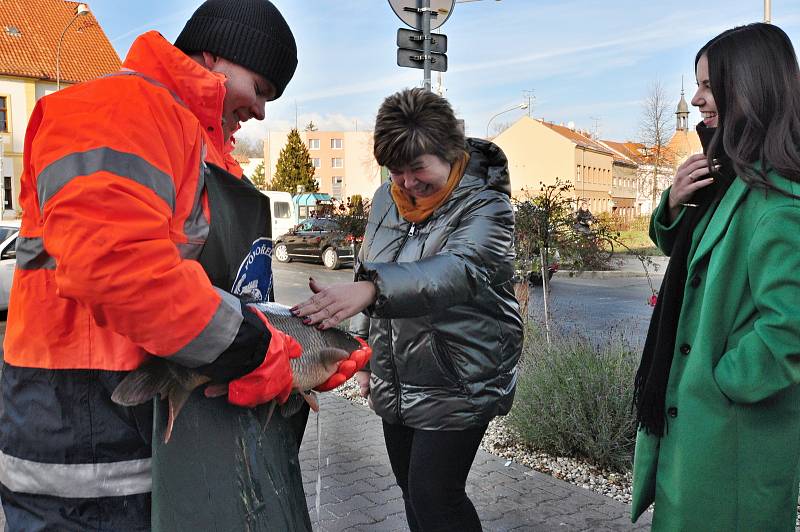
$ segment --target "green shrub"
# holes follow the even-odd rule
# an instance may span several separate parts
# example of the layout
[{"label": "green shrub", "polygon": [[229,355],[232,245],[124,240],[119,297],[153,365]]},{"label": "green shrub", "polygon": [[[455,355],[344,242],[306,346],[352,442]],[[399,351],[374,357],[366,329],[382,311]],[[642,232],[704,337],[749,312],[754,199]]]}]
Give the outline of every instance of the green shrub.
[{"label": "green shrub", "polygon": [[526,443],[534,448],[554,455],[582,457],[598,466],[623,471],[630,468],[635,439],[635,422],[631,409],[634,376],[639,356],[629,347],[621,334],[615,334],[603,345],[595,345],[581,336],[555,337],[548,346],[540,330],[533,325],[527,329],[514,406],[509,415],[509,424]]}]

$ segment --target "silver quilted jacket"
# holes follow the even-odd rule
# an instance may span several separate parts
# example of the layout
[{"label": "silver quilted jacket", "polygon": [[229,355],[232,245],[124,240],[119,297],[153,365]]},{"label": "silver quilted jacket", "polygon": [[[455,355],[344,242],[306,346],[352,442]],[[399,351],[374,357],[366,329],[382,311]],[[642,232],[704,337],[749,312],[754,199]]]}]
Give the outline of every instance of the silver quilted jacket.
[{"label": "silver quilted jacket", "polygon": [[513,401],[523,334],[519,308],[512,289],[514,216],[510,200],[510,183],[506,158],[501,149],[486,140],[468,139],[469,163],[461,181],[448,200],[425,221],[415,225],[400,217],[387,182],[376,191],[356,271],[356,280],[373,280],[377,289],[377,302],[350,322],[355,332],[368,334],[373,351],[370,388],[375,411],[387,422],[425,430],[461,430],[487,424],[494,416],[507,414]]}]

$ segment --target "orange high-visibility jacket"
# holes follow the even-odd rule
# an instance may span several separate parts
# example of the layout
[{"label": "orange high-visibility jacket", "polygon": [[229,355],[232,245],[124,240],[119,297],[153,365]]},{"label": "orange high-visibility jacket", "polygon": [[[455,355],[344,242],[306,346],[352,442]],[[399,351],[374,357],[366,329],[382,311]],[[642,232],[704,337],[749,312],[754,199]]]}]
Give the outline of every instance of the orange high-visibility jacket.
[{"label": "orange high-visibility jacket", "polygon": [[223,294],[213,288],[196,259],[208,233],[209,219],[205,194],[201,193],[203,159],[242,175],[232,158],[224,156],[221,120],[225,77],[211,73],[171,46],[155,31],[141,36],[131,48],[122,73],[74,86],[42,99],[33,111],[26,137],[20,203],[24,211],[5,342],[5,360],[11,365],[55,369],[131,370],[139,365],[147,353],[171,357],[193,367],[212,362],[230,344],[242,321],[238,305],[224,305]]},{"label": "orange high-visibility jacket", "polygon": [[111,392],[127,370],[135,369],[149,354],[168,357],[190,368],[213,363],[234,340],[243,322],[240,300],[213,286],[197,260],[208,235],[211,222],[204,185],[204,170],[209,162],[241,177],[241,170],[228,153],[221,127],[225,77],[206,70],[153,31],[135,40],[121,72],[62,90],[40,99],[31,117],[25,141],[20,201],[23,211],[4,347],[6,365],[2,374],[0,422],[0,486],[4,504],[26,506],[30,501],[16,502],[17,497],[34,497],[35,504],[48,504],[49,520],[59,520],[60,498],[81,501],[94,513],[104,500],[104,511],[128,530],[136,519],[149,523],[150,457],[149,425],[141,414],[148,406],[125,408],[110,402]]}]

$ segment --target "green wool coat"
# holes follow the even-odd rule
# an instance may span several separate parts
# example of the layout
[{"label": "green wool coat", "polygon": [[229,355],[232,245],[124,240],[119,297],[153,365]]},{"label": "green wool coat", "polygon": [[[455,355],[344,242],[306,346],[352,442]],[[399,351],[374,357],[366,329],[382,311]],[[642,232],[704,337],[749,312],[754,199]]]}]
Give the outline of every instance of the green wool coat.
[{"label": "green wool coat", "polygon": [[[777,193],[749,188],[737,177],[715,210],[707,213],[694,232],[674,354],[666,393],[667,431],[661,439],[639,430],[635,449],[632,517],[634,521],[654,500],[653,531],[726,531],[756,532],[794,531],[800,479],[800,278],[800,202]],[[669,256],[681,217],[668,227],[668,189],[651,221],[651,238]],[[772,184],[800,196],[800,186],[771,173]]]}]

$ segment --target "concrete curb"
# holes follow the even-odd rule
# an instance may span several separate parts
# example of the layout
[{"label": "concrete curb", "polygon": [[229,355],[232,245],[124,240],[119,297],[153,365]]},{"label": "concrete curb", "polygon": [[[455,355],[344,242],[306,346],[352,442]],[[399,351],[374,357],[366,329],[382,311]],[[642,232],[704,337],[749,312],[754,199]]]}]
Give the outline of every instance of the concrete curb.
[{"label": "concrete curb", "polygon": [[[630,271],[620,270],[598,271],[584,271],[560,270],[554,273],[554,277],[568,278],[590,278],[594,279],[617,278],[643,278],[648,275],[643,271]],[[662,277],[664,273],[662,267],[656,272],[649,272],[650,277]]]}]

